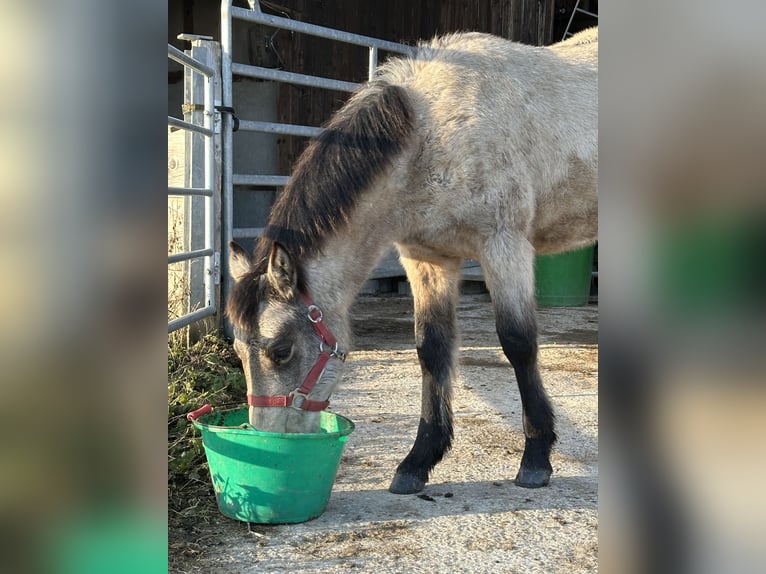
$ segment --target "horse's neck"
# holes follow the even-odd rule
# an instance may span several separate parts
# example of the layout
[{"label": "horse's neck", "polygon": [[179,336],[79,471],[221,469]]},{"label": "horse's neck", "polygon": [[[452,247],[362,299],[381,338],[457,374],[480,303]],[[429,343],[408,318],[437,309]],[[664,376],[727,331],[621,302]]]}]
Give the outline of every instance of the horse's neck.
[{"label": "horse's neck", "polygon": [[383,255],[401,235],[405,219],[402,215],[400,198],[406,190],[409,168],[407,158],[401,158],[375,184],[363,192],[355,204],[347,222],[325,239],[320,253],[303,262],[308,293],[329,311],[328,316],[336,317],[338,329],[345,333],[348,331],[348,313],[352,303],[369,275]]},{"label": "horse's neck", "polygon": [[341,322],[336,326],[342,333],[347,330],[349,308],[369,275],[381,257],[391,245],[394,239],[393,229],[385,224],[385,217],[374,217],[374,212],[367,217],[364,208],[356,210],[354,219],[345,229],[326,240],[321,253],[304,262],[306,284],[309,294],[320,307],[331,322]]},{"label": "horse's neck", "polygon": [[371,241],[367,238],[345,236],[344,240],[340,238],[329,240],[323,252],[305,263],[307,289],[317,301],[321,301],[327,308],[339,312],[347,312],[354,299],[390,242],[385,243]]}]

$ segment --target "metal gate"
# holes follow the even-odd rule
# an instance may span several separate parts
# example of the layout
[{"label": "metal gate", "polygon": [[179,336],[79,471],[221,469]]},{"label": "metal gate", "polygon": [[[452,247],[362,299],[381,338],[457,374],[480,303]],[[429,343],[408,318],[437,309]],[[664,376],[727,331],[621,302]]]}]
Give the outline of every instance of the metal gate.
[{"label": "metal gate", "polygon": [[[170,266],[184,262],[183,276],[189,281],[189,294],[199,290],[198,304],[193,297],[189,303],[186,292],[182,301],[186,309],[182,312],[174,312],[176,318],[169,317],[168,333],[217,314],[216,287],[220,281],[220,258],[216,248],[216,234],[215,197],[216,193],[215,136],[218,132],[215,105],[215,80],[219,76],[217,60],[213,43],[194,37],[183,37],[192,42],[191,56],[168,44],[168,58],[184,66],[187,101],[184,105],[184,121],[168,115],[169,132],[179,130],[189,133],[190,137],[183,139],[183,154],[193,169],[186,169],[183,178],[183,185],[168,186],[169,205],[171,200],[181,198],[184,212],[188,212],[189,218],[182,221],[184,237],[182,250],[174,250],[168,255],[169,279],[171,274]],[[197,103],[198,97],[203,102]]]},{"label": "metal gate", "polygon": [[[203,203],[203,231],[197,230],[196,235],[201,245],[168,253],[168,265],[187,263],[190,282],[201,289],[200,304],[168,320],[169,333],[208,317],[216,316],[231,289],[232,281],[228,272],[228,244],[232,239],[255,239],[263,232],[262,227],[234,227],[234,188],[238,186],[284,187],[290,177],[264,173],[234,173],[234,124],[239,131],[307,137],[317,136],[322,131],[319,127],[250,120],[234,116],[237,102],[233,101],[233,76],[238,76],[346,92],[352,92],[360,86],[356,83],[233,62],[233,20],[239,20],[365,47],[369,49],[368,78],[373,79],[377,67],[379,50],[408,55],[413,49],[409,46],[262,13],[258,1],[250,1],[251,9],[233,7],[231,0],[223,0],[221,4],[221,29],[220,60],[214,53],[218,46],[211,38],[183,35],[178,37],[192,41],[192,51],[185,53],[168,44],[168,57],[186,68],[185,82],[200,88],[185,89],[184,120],[168,116],[168,128],[190,132],[192,143],[186,145],[187,156],[191,146],[192,175],[181,185],[168,186],[168,196]],[[217,101],[214,86],[218,78],[221,86],[221,101]],[[220,136],[220,160],[215,149],[215,139]],[[215,208],[220,184],[220,212]],[[217,304],[217,286],[223,283],[219,296],[221,304]],[[199,104],[194,98],[198,91],[201,95]],[[197,273],[190,268],[197,264]]]},{"label": "metal gate", "polygon": [[[188,131],[203,139],[203,169],[200,183],[190,183],[181,187],[169,187],[169,196],[204,198],[204,242],[199,248],[169,254],[168,263],[203,261],[204,269],[197,277],[199,283],[204,283],[204,296],[199,297],[202,305],[169,321],[168,328],[170,332],[216,314],[224,304],[232,286],[232,280],[228,271],[229,241],[236,239],[255,239],[263,233],[263,227],[234,227],[234,188],[256,187],[247,191],[257,193],[257,188],[274,190],[287,184],[290,177],[266,173],[234,173],[234,131],[305,137],[314,137],[323,131],[319,127],[237,118],[235,112],[237,105],[233,96],[233,76],[250,78],[337,91],[352,92],[360,86],[356,83],[251,65],[233,61],[233,21],[242,21],[364,47],[369,50],[368,79],[373,79],[377,67],[379,50],[406,55],[412,53],[413,47],[272,15],[262,12],[259,0],[249,0],[250,9],[232,6],[232,0],[221,0],[220,80],[222,101],[216,101],[213,86],[219,67],[218,58],[210,63],[204,63],[193,57],[195,47],[218,47],[217,43],[194,37],[186,37],[193,41],[192,56],[185,54],[168,44],[168,57],[196,72],[204,79],[204,101],[191,115],[200,119],[198,123],[168,117],[169,126]],[[469,261],[464,264],[463,279],[482,280],[478,264]],[[598,16],[580,8],[577,1],[565,33],[567,37],[575,13],[581,12],[588,16]],[[214,150],[214,138],[220,136],[221,145],[220,160]],[[219,295],[220,305],[216,304],[216,287],[222,283]],[[216,201],[220,189],[220,212],[216,212]]]},{"label": "metal gate", "polygon": [[[358,88],[359,84],[333,79],[232,62],[233,44],[233,20],[239,20],[369,48],[368,79],[373,79],[377,67],[379,50],[402,54],[410,54],[412,50],[410,46],[346,32],[263,13],[258,0],[250,0],[251,10],[232,6],[231,0],[223,0],[221,7],[222,79],[222,96],[224,113],[222,119],[222,205],[223,299],[230,292],[232,281],[228,272],[228,246],[231,239],[257,238],[264,229],[255,227],[234,228],[234,186],[256,186],[281,187],[287,184],[289,177],[271,174],[233,173],[233,132],[237,102],[233,101],[232,77],[238,76],[332,90],[351,92]],[[274,134],[308,137],[317,136],[322,130],[318,127],[250,120],[237,118],[238,130]]]}]

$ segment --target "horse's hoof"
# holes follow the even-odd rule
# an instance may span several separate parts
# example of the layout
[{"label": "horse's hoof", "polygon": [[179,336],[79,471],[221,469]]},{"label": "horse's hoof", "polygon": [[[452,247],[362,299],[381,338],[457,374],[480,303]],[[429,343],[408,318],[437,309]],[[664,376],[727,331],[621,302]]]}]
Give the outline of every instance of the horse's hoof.
[{"label": "horse's hoof", "polygon": [[542,469],[532,470],[521,468],[520,469],[514,481],[517,486],[528,488],[538,488],[543,487],[549,484],[551,473],[551,471]]},{"label": "horse's hoof", "polygon": [[389,486],[389,492],[396,494],[412,494],[422,491],[425,485],[425,481],[411,475],[397,473]]}]

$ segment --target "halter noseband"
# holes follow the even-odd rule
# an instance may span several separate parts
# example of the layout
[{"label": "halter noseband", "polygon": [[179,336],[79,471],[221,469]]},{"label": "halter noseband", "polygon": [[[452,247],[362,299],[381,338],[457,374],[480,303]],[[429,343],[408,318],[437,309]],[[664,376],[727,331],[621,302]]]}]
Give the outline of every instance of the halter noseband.
[{"label": "halter noseband", "polygon": [[329,401],[318,401],[309,399],[308,396],[316,384],[320,380],[328,361],[333,357],[343,362],[346,358],[346,354],[339,350],[339,346],[335,337],[324,323],[322,311],[317,307],[305,293],[301,293],[302,298],[308,308],[307,318],[320,338],[319,355],[313,366],[307,375],[302,385],[287,395],[263,396],[247,395],[248,405],[256,407],[283,407],[292,406],[297,409],[308,411],[322,411],[329,405]]}]

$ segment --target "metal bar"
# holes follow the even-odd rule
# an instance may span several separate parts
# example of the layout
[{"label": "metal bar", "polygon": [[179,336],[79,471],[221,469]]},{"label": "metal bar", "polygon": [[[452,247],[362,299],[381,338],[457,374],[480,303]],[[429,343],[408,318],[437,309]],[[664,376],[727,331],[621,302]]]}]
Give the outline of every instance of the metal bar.
[{"label": "metal bar", "polygon": [[168,187],[168,196],[200,196],[213,197],[213,191],[209,189],[196,188],[174,187]]},{"label": "metal bar", "polygon": [[249,131],[287,135],[310,137],[314,137],[323,132],[322,128],[298,125],[286,124],[272,122],[250,121],[240,120],[239,127],[239,131]]},{"label": "metal bar", "polygon": [[360,84],[290,72],[256,66],[246,65],[232,62],[231,67],[232,74],[241,76],[283,82],[293,84],[327,89],[332,90],[352,92],[359,88]]},{"label": "metal bar", "polygon": [[209,137],[213,136],[213,130],[208,128],[189,123],[174,117],[168,115],[168,125],[171,126],[187,130],[204,135]]},{"label": "metal bar", "polygon": [[234,228],[233,232],[234,238],[256,238],[263,234],[264,228],[257,227],[259,228]]},{"label": "metal bar", "polygon": [[215,72],[212,68],[194,59],[170,44],[168,44],[168,57],[171,59],[188,67],[207,77],[213,76]]},{"label": "metal bar", "polygon": [[[215,211],[213,193],[205,198],[205,225],[204,234],[206,247],[210,247],[215,252]],[[204,87],[205,91],[204,98],[205,120],[208,128],[214,131],[215,113],[215,95],[214,90],[215,84],[214,77],[205,77]],[[214,137],[205,138],[204,152],[205,156],[205,187],[211,190],[215,188],[215,159],[214,155],[215,145]],[[216,302],[216,279],[214,254],[205,259],[205,297],[207,305],[214,306]],[[212,49],[208,47],[208,54],[212,57]]]},{"label": "metal bar", "polygon": [[168,264],[178,263],[179,262],[191,260],[213,255],[214,249],[210,248],[206,248],[188,252],[184,252],[175,254],[168,255]]},{"label": "metal bar", "polygon": [[412,52],[414,48],[400,44],[371,37],[350,33],[277,16],[265,14],[258,9],[253,11],[232,6],[231,11],[231,17],[241,20],[269,25],[274,27],[352,44],[369,47],[373,46],[383,50],[397,53],[408,54]]},{"label": "metal bar", "polygon": [[573,20],[575,14],[578,9],[580,1],[581,0],[577,0],[574,7],[569,20],[566,26],[564,34],[562,38],[562,40],[566,39],[567,36],[570,35],[569,30]]},{"label": "metal bar", "polygon": [[583,9],[577,8],[576,11],[580,12],[592,17],[597,18],[598,18],[598,15],[596,14]]},{"label": "metal bar", "polygon": [[233,174],[232,181],[235,186],[240,185],[268,186],[272,187],[275,186],[279,187],[286,186],[290,180],[289,176],[258,175],[248,174]]},{"label": "metal bar", "polygon": [[[221,247],[222,251],[221,264],[222,281],[221,298],[221,304],[223,308],[233,287],[233,280],[229,271],[229,244],[233,238],[233,184],[232,180],[233,168],[233,157],[232,153],[233,137],[232,127],[233,123],[231,114],[225,112],[222,116],[222,172],[221,176],[222,196],[221,216],[222,238]],[[232,107],[232,35],[231,0],[223,0],[221,4],[221,66],[222,100],[223,106]],[[230,337],[233,333],[230,323],[224,319],[224,330]]]},{"label": "metal bar", "polygon": [[168,334],[176,330],[189,325],[199,320],[216,314],[217,310],[215,306],[212,305],[198,310],[173,320],[168,323]]},{"label": "metal bar", "polygon": [[369,50],[368,71],[368,81],[374,80],[378,63],[378,48],[375,46],[370,46]]}]

